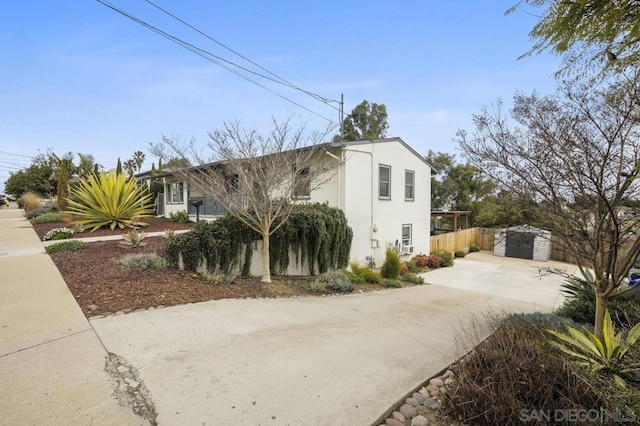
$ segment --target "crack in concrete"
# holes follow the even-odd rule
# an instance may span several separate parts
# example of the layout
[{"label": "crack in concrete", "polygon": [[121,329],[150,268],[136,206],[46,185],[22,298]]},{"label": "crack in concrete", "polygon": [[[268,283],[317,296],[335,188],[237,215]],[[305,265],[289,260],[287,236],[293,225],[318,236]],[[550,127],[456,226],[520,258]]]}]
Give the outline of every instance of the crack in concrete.
[{"label": "crack in concrete", "polygon": [[149,421],[150,425],[157,426],[157,413],[153,402],[150,393],[141,379],[138,370],[130,364],[123,358],[114,353],[108,352],[105,370],[111,378],[114,389],[113,394],[121,406],[129,406],[135,414]]}]

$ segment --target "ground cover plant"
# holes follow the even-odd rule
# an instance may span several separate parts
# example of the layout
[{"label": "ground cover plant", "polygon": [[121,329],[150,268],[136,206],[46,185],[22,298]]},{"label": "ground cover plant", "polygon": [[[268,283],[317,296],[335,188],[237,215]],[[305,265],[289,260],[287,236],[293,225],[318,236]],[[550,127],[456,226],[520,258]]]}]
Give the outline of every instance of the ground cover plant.
[{"label": "ground cover plant", "polygon": [[[442,413],[450,419],[466,424],[484,425],[533,423],[538,424],[555,423],[552,416],[550,422],[543,416],[574,412],[585,413],[595,408],[633,418],[637,412],[640,392],[635,383],[630,383],[626,391],[621,392],[612,375],[603,370],[598,372],[583,368],[575,363],[563,352],[554,346],[547,330],[552,329],[566,333],[567,325],[576,326],[573,322],[554,314],[512,315],[499,325],[493,334],[479,344],[454,366],[455,373],[454,382],[448,392],[443,395],[443,406]],[[629,357],[637,359],[637,349]]]},{"label": "ground cover plant", "polygon": [[45,252],[48,254],[60,253],[61,252],[76,251],[84,249],[87,247],[87,243],[80,241],[74,240],[69,241],[65,241],[47,246],[45,248]]}]

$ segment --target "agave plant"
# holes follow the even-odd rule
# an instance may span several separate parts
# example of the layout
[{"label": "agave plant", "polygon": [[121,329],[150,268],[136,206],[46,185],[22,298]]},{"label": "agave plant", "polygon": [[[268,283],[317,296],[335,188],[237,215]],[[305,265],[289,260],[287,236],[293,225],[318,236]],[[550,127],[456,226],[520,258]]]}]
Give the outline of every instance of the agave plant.
[{"label": "agave plant", "polygon": [[605,371],[613,374],[614,379],[619,386],[625,387],[626,383],[623,376],[638,370],[640,365],[625,362],[625,357],[640,337],[640,323],[636,324],[628,333],[625,339],[623,332],[616,334],[608,309],[605,314],[602,338],[597,337],[589,331],[581,331],[572,327],[567,327],[567,332],[562,332],[555,330],[546,330],[559,340],[550,342],[565,353],[576,359],[577,363],[588,367],[593,371]]},{"label": "agave plant", "polygon": [[143,242],[147,235],[143,232],[140,232],[137,228],[133,228],[128,232],[121,235],[124,241],[119,244],[123,247],[133,248],[141,247],[146,245],[146,242]]},{"label": "agave plant", "polygon": [[90,228],[94,231],[102,227],[109,226],[112,230],[118,227],[122,229],[127,227],[146,226],[146,223],[139,221],[140,217],[152,216],[153,212],[152,194],[145,194],[140,188],[136,187],[135,181],[127,178],[124,174],[118,174],[114,171],[97,175],[91,175],[86,179],[81,181],[71,192],[67,212],[80,217],[75,223],[86,229]]}]

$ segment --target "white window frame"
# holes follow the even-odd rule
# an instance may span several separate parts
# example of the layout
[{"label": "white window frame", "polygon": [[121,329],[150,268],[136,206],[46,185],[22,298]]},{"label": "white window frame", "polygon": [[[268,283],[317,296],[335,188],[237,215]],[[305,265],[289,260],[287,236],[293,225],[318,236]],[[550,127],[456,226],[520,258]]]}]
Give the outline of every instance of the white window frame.
[{"label": "white window frame", "polygon": [[[415,199],[415,171],[405,169],[405,201],[414,201]],[[408,175],[412,177],[412,181],[410,185],[407,179]],[[410,189],[411,195],[410,197],[407,197],[407,190]]]},{"label": "white window frame", "polygon": [[[378,171],[379,193],[379,199],[386,200],[391,200],[391,173],[392,169],[390,165],[383,164],[379,164]],[[388,181],[382,181],[381,170],[384,168],[388,169],[388,173],[389,177]],[[383,183],[387,185],[387,195],[382,195],[382,187]]]},{"label": "white window frame", "polygon": [[[167,192],[166,203],[169,204],[184,204],[184,182],[173,182],[171,183],[167,183],[166,194]],[[176,194],[177,196],[177,202],[176,199]]]},{"label": "white window frame", "polygon": [[[403,224],[402,227],[402,239],[401,237],[402,245],[403,247],[408,246],[413,246],[412,235],[412,224]],[[405,229],[408,229],[408,234],[409,234],[407,238],[405,238]]]}]

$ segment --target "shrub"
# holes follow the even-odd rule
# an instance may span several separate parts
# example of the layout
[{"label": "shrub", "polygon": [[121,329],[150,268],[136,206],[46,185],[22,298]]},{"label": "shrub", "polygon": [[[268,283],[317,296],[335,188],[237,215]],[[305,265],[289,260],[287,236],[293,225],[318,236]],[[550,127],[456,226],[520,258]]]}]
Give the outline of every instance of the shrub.
[{"label": "shrub", "polygon": [[365,278],[350,271],[345,270],[341,270],[347,277],[352,284],[362,284],[366,282]]},{"label": "shrub", "polygon": [[[568,277],[562,285],[562,292],[565,297],[565,303],[556,311],[558,315],[571,319],[577,323],[588,324],[593,324],[595,316],[595,296],[592,288],[584,279],[577,277]],[[609,299],[607,303],[607,307],[611,316],[613,323],[616,328],[621,328],[628,329],[640,322],[640,290],[631,290],[614,296]]]},{"label": "shrub", "polygon": [[152,253],[129,254],[122,257],[119,261],[120,265],[130,268],[133,268],[145,270],[160,269],[166,269],[168,266],[167,260],[154,252]]},{"label": "shrub", "polygon": [[326,283],[318,280],[317,279],[308,283],[308,289],[315,292],[322,292],[326,291]]},{"label": "shrub", "polygon": [[24,210],[27,214],[32,211],[42,206],[42,201],[40,197],[36,194],[32,192],[28,192],[23,194],[21,198]]},{"label": "shrub", "polygon": [[32,219],[49,212],[57,212],[57,202],[53,201],[40,206],[32,210],[27,213],[26,214],[27,219]]},{"label": "shrub", "polygon": [[[544,327],[529,318],[514,316],[505,321],[501,327],[478,345],[458,363],[455,369],[454,385],[442,396],[443,410],[451,419],[464,424],[523,424],[522,415],[533,410],[537,413],[553,413],[557,410],[589,410],[598,406],[612,411],[619,404],[611,399],[624,396],[613,385],[611,380],[604,380],[601,376],[586,374],[570,363],[566,362],[564,355],[549,343]],[[638,393],[633,397],[627,397],[631,403]],[[547,424],[542,421],[534,424]]]},{"label": "shrub", "polygon": [[480,247],[474,244],[471,244],[469,248],[469,252],[479,252],[481,250]]},{"label": "shrub", "polygon": [[426,264],[427,268],[431,269],[435,269],[440,267],[442,262],[442,259],[438,256],[432,255],[430,255],[426,257]]},{"label": "shrub", "polygon": [[380,283],[381,279],[381,275],[368,268],[364,267],[360,265],[356,262],[351,262],[350,266],[354,274],[363,278],[365,282],[374,283]]},{"label": "shrub", "polygon": [[[351,292],[355,289],[353,285],[350,281],[346,274],[339,270],[326,272],[320,275],[315,281],[324,284],[324,287],[329,290],[345,292]],[[317,288],[321,288],[323,286],[321,284],[317,284]]]},{"label": "shrub", "polygon": [[406,274],[410,272],[407,262],[401,262],[400,267],[400,274],[401,276]]},{"label": "shrub", "polygon": [[39,215],[35,216],[31,221],[32,224],[37,224],[50,223],[61,222],[68,216],[62,213],[56,212],[49,212]]},{"label": "shrub", "polygon": [[62,252],[77,251],[83,249],[87,247],[87,243],[81,241],[75,240],[67,241],[58,243],[45,247],[45,252],[48,254],[52,254]]},{"label": "shrub", "polygon": [[361,271],[360,275],[364,278],[366,282],[373,283],[380,283],[381,279],[381,275],[378,273],[370,269],[366,268]]},{"label": "shrub", "polygon": [[415,267],[422,268],[429,267],[428,264],[428,256],[423,254],[418,254],[413,257],[411,261],[412,262],[417,266]]},{"label": "shrub", "polygon": [[464,251],[460,250],[456,251],[455,250],[454,256],[457,258],[463,258],[467,255],[466,254]]},{"label": "shrub", "polygon": [[210,272],[206,271],[202,274],[202,276],[206,281],[214,283],[227,284],[232,282],[235,280],[236,276],[232,274],[211,274]]},{"label": "shrub", "polygon": [[402,284],[400,281],[396,280],[389,279],[385,279],[381,284],[383,287],[388,288],[402,288]]},{"label": "shrub", "polygon": [[43,241],[56,240],[68,239],[73,237],[74,232],[72,229],[66,228],[56,228],[51,230],[47,232],[43,238]]},{"label": "shrub", "polygon": [[182,223],[188,223],[190,220],[187,211],[183,210],[176,212],[171,212],[170,214],[170,218],[173,222]]},{"label": "shrub", "polygon": [[452,253],[441,251],[437,251],[432,254],[440,258],[441,259],[440,266],[443,267],[448,267],[453,266],[454,262]]},{"label": "shrub", "polygon": [[418,267],[416,262],[413,258],[406,263],[406,265],[409,273],[415,273],[422,272],[427,268],[425,267]]},{"label": "shrub", "polygon": [[386,253],[385,260],[381,269],[381,277],[393,279],[400,275],[400,269],[401,271],[399,256],[397,252],[391,248],[387,248]]},{"label": "shrub", "polygon": [[414,284],[423,284],[424,282],[424,278],[420,276],[410,273],[408,273],[401,276],[402,281],[405,281],[410,282]]},{"label": "shrub", "polygon": [[91,175],[85,180],[81,180],[77,186],[72,189],[68,211],[82,218],[75,223],[85,228],[89,228],[93,231],[108,225],[112,230],[117,227],[121,228],[147,225],[137,219],[141,217],[153,215],[152,194],[144,194],[142,189],[137,187],[134,179],[129,179],[123,174],[112,171],[105,174]]}]

